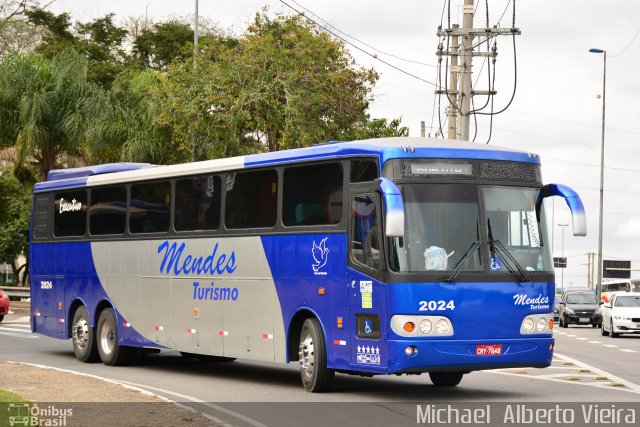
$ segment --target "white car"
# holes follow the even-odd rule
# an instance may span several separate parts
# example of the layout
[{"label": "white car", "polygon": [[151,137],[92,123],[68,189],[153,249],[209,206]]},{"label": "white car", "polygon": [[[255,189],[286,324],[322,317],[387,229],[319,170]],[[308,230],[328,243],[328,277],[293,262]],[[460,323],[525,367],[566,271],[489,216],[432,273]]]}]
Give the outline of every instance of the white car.
[{"label": "white car", "polygon": [[601,333],[605,336],[617,337],[621,334],[628,333],[636,333],[640,334],[640,292],[623,292],[617,293],[610,296],[609,302],[603,305],[603,317]]}]

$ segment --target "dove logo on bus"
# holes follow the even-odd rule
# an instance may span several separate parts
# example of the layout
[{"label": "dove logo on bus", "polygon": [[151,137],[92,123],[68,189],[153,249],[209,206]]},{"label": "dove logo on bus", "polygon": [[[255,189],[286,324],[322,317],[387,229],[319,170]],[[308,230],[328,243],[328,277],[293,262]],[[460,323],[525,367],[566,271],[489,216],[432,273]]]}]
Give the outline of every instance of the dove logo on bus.
[{"label": "dove logo on bus", "polygon": [[314,261],[315,262],[311,265],[315,275],[325,275],[328,273],[325,271],[319,271],[326,266],[328,258],[329,250],[326,246],[327,237],[323,238],[318,245],[315,241],[313,241],[312,254]]}]

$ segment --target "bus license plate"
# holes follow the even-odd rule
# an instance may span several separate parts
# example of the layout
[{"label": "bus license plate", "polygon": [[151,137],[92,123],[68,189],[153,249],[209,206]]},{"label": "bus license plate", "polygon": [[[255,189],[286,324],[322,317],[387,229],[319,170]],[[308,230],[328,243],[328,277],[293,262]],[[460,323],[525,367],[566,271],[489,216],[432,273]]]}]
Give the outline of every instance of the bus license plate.
[{"label": "bus license plate", "polygon": [[579,318],[579,322],[583,323],[587,323],[590,322],[590,318]]},{"label": "bus license plate", "polygon": [[502,344],[476,344],[476,356],[494,356],[502,354]]}]

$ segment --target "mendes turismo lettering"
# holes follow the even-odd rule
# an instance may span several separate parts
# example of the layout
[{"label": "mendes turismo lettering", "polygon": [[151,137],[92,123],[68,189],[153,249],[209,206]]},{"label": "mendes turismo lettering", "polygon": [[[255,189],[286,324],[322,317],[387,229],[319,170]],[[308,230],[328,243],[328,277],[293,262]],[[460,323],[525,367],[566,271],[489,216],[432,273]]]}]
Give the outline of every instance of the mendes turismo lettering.
[{"label": "mendes turismo lettering", "polygon": [[[185,242],[175,242],[164,241],[158,247],[157,252],[163,256],[160,266],[160,273],[174,276],[187,275],[213,275],[233,274],[237,268],[235,251],[228,253],[221,250],[218,241],[213,246],[211,252],[206,255],[194,255],[189,253]],[[238,288],[216,287],[214,280],[208,285],[193,281],[193,300],[225,300],[236,301],[239,296]]]}]

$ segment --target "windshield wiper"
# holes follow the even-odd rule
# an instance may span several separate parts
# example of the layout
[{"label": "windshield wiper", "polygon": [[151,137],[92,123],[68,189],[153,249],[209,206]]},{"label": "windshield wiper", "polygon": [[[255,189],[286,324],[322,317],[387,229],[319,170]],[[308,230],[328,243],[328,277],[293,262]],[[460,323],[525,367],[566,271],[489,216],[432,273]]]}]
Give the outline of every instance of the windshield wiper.
[{"label": "windshield wiper", "polygon": [[[500,252],[503,256],[502,260],[511,274],[516,274],[516,269],[517,269],[521,282],[527,282],[531,281],[530,277],[522,267],[520,263],[515,259],[501,241],[493,238],[491,226],[489,217],[487,219],[488,242],[490,254],[490,261],[496,259],[496,252]],[[517,268],[513,269],[512,263]]]},{"label": "windshield wiper", "polygon": [[446,282],[450,282],[454,281],[457,276],[460,272],[466,263],[466,260],[473,254],[475,250],[479,248],[481,244],[481,241],[477,240],[473,241],[465,253],[452,268],[447,271],[447,276],[445,279]]}]

